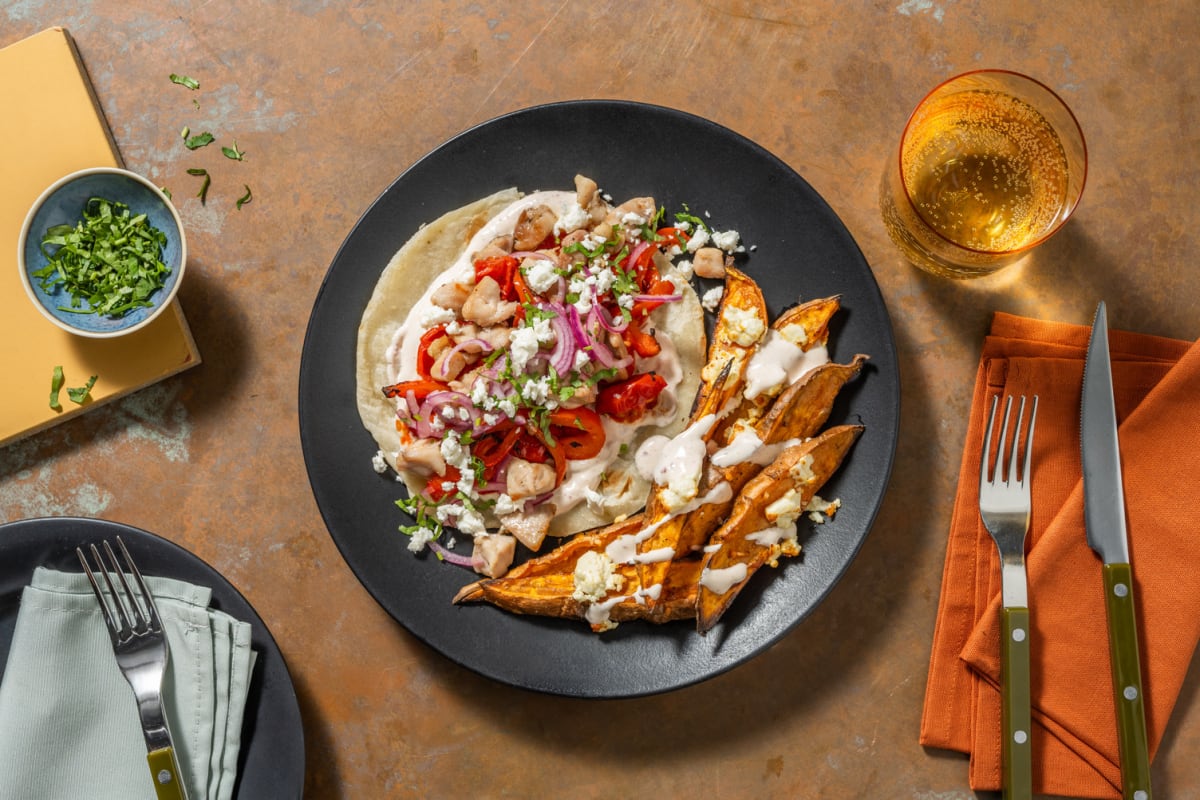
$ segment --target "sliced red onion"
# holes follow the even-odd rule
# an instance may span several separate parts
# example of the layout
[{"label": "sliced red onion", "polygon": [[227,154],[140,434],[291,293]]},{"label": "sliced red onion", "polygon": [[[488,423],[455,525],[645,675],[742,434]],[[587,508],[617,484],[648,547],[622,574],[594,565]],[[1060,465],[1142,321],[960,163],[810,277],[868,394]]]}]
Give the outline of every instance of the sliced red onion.
[{"label": "sliced red onion", "polygon": [[[468,396],[460,392],[446,390],[431,393],[421,405],[420,414],[421,418],[418,424],[418,433],[421,438],[437,438],[437,432],[431,427],[431,422],[434,417],[440,418],[445,427],[457,430],[474,429],[479,417],[479,411]],[[449,418],[443,414],[444,409],[455,407],[466,410],[467,419],[462,419],[458,413],[451,414]]]},{"label": "sliced red onion", "polygon": [[439,373],[439,377],[445,379],[449,378],[448,364],[455,353],[468,353],[472,354],[489,353],[495,348],[485,340],[478,338],[474,338],[465,340],[457,344],[447,353],[441,359]]},{"label": "sliced red onion", "polygon": [[627,265],[631,265],[635,264],[643,252],[651,246],[651,243],[645,241],[641,241],[632,249],[626,262]]},{"label": "sliced red onion", "polygon": [[635,302],[660,302],[664,303],[681,301],[682,294],[677,293],[675,294],[665,294],[661,295],[647,294],[640,294],[632,296]]},{"label": "sliced red onion", "polygon": [[575,337],[565,311],[561,306],[551,305],[544,305],[540,307],[554,314],[548,321],[554,330],[556,339],[554,347],[547,356],[550,364],[558,375],[565,375],[573,369],[575,353],[577,348]]},{"label": "sliced red onion", "polygon": [[582,348],[590,345],[592,340],[585,329],[577,308],[573,304],[566,307],[566,313],[568,326],[577,346]]},{"label": "sliced red onion", "polygon": [[431,550],[440,555],[443,560],[454,565],[470,569],[474,569],[477,563],[482,565],[482,560],[478,561],[472,556],[466,556],[455,552],[434,541],[428,543]]},{"label": "sliced red onion", "polygon": [[621,333],[627,329],[629,322],[622,314],[619,323],[609,316],[607,312],[599,303],[594,303],[589,314],[589,323],[590,325],[593,321],[601,327],[610,332],[617,333]]}]

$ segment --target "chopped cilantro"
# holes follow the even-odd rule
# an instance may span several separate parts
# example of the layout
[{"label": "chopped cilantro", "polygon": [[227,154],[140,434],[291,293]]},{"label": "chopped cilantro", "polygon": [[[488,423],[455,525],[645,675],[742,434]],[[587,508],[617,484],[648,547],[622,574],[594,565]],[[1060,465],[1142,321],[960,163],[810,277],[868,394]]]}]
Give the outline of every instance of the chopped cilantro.
[{"label": "chopped cilantro", "polygon": [[91,390],[98,379],[98,375],[92,375],[83,387],[69,388],[67,390],[68,395],[72,402],[82,405],[87,400]]},{"label": "chopped cilantro", "polygon": [[208,190],[211,184],[211,177],[205,168],[188,168],[187,173],[194,176],[202,176],[204,179],[197,196],[201,201],[202,205],[206,203],[206,198]]},{"label": "chopped cilantro", "polygon": [[169,77],[172,83],[184,86],[193,91],[199,88],[200,84],[193,78],[186,76],[172,73]]},{"label": "chopped cilantro", "polygon": [[224,156],[232,160],[242,161],[244,156],[244,151],[241,151],[238,147],[235,139],[232,148],[223,146],[221,149]]},{"label": "chopped cilantro", "polygon": [[195,150],[206,146],[215,140],[214,135],[210,132],[203,132],[185,139],[185,146],[190,150]]},{"label": "chopped cilantro", "polygon": [[63,366],[55,366],[52,373],[51,388],[49,400],[49,406],[52,410],[61,411],[62,407],[59,398],[64,381]]},{"label": "chopped cilantro", "polygon": [[252,196],[250,188],[248,185],[243,185],[246,191],[245,194],[236,201],[236,207],[239,211],[242,206],[252,201]]},{"label": "chopped cilantro", "polygon": [[45,233],[39,248],[48,261],[46,266],[32,273],[48,294],[63,288],[71,295],[70,306],[58,306],[62,310],[75,313],[94,313],[114,317],[122,316],[134,308],[151,306],[150,296],[163,287],[171,269],[162,262],[162,250],[167,241],[166,235],[149,223],[145,214],[134,215],[124,203],[93,197],[83,206],[82,219],[73,226],[65,224],[51,226]]}]

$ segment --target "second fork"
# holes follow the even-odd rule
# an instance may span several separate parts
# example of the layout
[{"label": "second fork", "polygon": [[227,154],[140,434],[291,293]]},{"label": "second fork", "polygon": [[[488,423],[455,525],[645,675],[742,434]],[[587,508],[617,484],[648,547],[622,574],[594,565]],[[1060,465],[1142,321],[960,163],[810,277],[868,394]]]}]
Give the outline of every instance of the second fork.
[{"label": "second fork", "polygon": [[[1027,399],[1022,395],[1010,438],[1012,395],[1006,400],[999,440],[996,446],[994,469],[989,469],[998,397],[993,397],[981,455],[979,505],[981,519],[997,545],[1001,563],[1002,605],[1001,646],[1003,798],[1027,798],[1032,797],[1032,771],[1029,610],[1024,552],[1031,511],[1030,477],[1032,452],[1038,399],[1035,394],[1026,430],[1022,431]],[[1023,457],[1018,461],[1022,439],[1025,443]]]}]

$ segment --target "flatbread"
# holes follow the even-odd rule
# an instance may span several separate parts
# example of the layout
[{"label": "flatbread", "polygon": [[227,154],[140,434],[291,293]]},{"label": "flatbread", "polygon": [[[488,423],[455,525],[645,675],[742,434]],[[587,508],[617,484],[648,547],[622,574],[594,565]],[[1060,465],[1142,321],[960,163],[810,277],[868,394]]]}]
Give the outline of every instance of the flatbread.
[{"label": "flatbread", "polygon": [[[397,331],[431,283],[461,255],[474,234],[493,217],[522,196],[516,189],[506,189],[450,212],[421,228],[395,255],[385,267],[359,323],[356,357],[356,399],[361,421],[374,438],[387,463],[395,470],[394,454],[399,444],[394,401],[385,397],[380,389],[391,383],[387,356]],[[703,310],[694,291],[682,278],[675,283],[683,286],[682,301],[666,304],[655,311],[652,318],[660,336],[668,337],[678,353],[682,376],[675,388],[678,404],[670,424],[644,427],[629,445],[627,453],[609,468],[599,489],[604,504],[582,503],[555,518],[549,533],[561,536],[602,525],[642,508],[650,487],[633,466],[633,457],[638,445],[652,434],[671,436],[683,429],[697,391],[706,350]],[[401,473],[411,496],[423,488],[425,480]]]}]

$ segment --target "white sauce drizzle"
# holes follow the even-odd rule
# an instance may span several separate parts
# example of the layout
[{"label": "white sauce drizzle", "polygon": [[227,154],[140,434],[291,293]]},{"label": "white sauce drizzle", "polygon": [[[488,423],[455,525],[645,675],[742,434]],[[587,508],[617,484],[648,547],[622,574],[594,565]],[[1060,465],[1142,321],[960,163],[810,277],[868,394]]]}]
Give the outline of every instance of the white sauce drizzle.
[{"label": "white sauce drizzle", "polygon": [[807,351],[772,328],[747,365],[744,396],[751,401],[762,394],[772,394],[778,392],[782,387],[793,383],[808,372],[829,361],[828,348],[823,345],[815,345]]},{"label": "white sauce drizzle", "polygon": [[745,580],[749,570],[745,563],[738,563],[726,568],[704,569],[699,582],[701,586],[719,595],[725,594],[735,585]]}]

